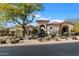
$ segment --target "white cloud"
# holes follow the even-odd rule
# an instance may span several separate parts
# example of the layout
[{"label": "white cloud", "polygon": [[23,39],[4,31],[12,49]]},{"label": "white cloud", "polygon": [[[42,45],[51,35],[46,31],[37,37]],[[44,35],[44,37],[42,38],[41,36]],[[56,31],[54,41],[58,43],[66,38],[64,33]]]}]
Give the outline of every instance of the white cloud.
[{"label": "white cloud", "polygon": [[65,21],[61,19],[51,19],[49,23],[55,22],[59,22],[60,23]]},{"label": "white cloud", "polygon": [[41,17],[36,20],[48,20],[50,19],[46,18]]},{"label": "white cloud", "polygon": [[48,18],[44,17],[43,17],[39,14],[35,14],[35,20],[50,20]]},{"label": "white cloud", "polygon": [[39,14],[35,14],[35,17],[38,18],[41,16]]}]

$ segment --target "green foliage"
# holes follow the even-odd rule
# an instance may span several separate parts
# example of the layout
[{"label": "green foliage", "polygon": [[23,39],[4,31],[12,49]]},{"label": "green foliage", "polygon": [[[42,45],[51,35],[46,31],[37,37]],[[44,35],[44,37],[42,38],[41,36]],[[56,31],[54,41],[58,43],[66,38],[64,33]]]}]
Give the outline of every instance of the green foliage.
[{"label": "green foliage", "polygon": [[25,33],[26,35],[25,30],[26,25],[30,23],[35,19],[35,15],[37,12],[42,10],[43,9],[42,4],[34,3],[1,3],[0,6],[0,20],[1,22],[5,22],[12,21],[14,23],[18,23],[20,26],[21,24],[21,26],[23,29],[23,37],[25,37]]},{"label": "green foliage", "polygon": [[70,31],[75,32],[79,32],[79,21],[75,21],[77,22],[74,22],[74,26],[72,30]]},{"label": "green foliage", "polygon": [[20,28],[22,27],[18,24],[13,28]]},{"label": "green foliage", "polygon": [[6,44],[6,40],[4,39],[0,39],[0,44]]},{"label": "green foliage", "polygon": [[[0,14],[1,12],[0,16],[1,14],[0,18],[1,20],[0,21],[6,21],[13,20],[11,21],[16,22],[20,24],[24,24],[16,19],[20,18],[20,20],[24,21],[25,24],[27,24],[31,22],[33,17],[34,17],[34,15],[36,12],[41,10],[42,9],[42,5],[40,4],[36,4],[32,3],[34,4],[30,3],[18,3],[14,4],[6,3],[5,4],[4,3],[0,4]],[[31,18],[28,17],[31,16]]]},{"label": "green foliage", "polygon": [[54,38],[56,37],[56,34],[51,34],[51,37]]},{"label": "green foliage", "polygon": [[37,35],[38,31],[38,30],[34,28],[31,32],[32,35]]},{"label": "green foliage", "polygon": [[13,39],[9,42],[13,44],[14,44],[19,42],[20,40]]}]

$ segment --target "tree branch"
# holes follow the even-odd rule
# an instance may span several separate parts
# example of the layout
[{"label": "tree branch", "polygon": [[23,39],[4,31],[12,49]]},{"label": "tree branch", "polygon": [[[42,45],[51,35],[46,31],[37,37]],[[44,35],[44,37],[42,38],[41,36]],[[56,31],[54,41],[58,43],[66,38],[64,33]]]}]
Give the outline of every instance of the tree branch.
[{"label": "tree branch", "polygon": [[25,23],[26,25],[30,23],[34,20],[35,16],[36,15],[32,15],[31,21],[30,19],[29,21]]},{"label": "tree branch", "polygon": [[22,25],[18,20],[13,20],[15,21],[19,24]]}]

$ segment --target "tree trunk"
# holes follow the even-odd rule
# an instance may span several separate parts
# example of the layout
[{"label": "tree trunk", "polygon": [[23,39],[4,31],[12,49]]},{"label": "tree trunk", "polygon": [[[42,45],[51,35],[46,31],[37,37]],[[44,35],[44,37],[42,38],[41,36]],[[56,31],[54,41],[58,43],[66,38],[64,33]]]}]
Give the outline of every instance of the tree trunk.
[{"label": "tree trunk", "polygon": [[23,33],[22,34],[24,39],[26,34],[26,29],[25,25],[22,26],[23,30]]},{"label": "tree trunk", "polygon": [[27,38],[29,41],[29,31],[27,27]]}]

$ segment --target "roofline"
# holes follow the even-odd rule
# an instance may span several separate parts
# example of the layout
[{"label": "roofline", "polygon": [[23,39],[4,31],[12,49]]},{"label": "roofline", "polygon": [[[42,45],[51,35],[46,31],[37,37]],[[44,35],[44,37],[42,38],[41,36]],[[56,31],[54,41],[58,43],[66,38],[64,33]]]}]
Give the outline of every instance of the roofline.
[{"label": "roofline", "polygon": [[49,22],[49,20],[36,20],[36,22]]},{"label": "roofline", "polygon": [[66,21],[65,21],[60,24],[66,23],[74,25],[74,23]]}]

